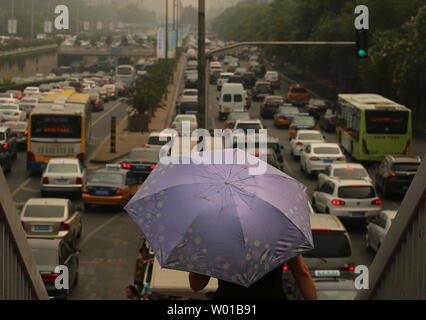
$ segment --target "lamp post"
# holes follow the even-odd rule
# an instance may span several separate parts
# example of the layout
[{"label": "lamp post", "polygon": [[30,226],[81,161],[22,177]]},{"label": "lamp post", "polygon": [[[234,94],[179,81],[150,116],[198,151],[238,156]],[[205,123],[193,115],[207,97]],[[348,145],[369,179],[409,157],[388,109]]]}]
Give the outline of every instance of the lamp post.
[{"label": "lamp post", "polygon": [[[165,14],[166,12],[165,25],[165,55],[166,69],[168,72],[168,48],[169,44],[168,43],[168,0],[165,1],[166,5],[166,7]],[[165,97],[167,101],[168,95],[168,89],[166,89]]]},{"label": "lamp post", "polygon": [[199,123],[201,128],[205,128],[206,123],[205,122],[206,100],[206,66],[205,43],[205,0],[199,0],[198,15],[198,78],[198,93],[199,91],[198,99],[200,108],[199,117]]}]

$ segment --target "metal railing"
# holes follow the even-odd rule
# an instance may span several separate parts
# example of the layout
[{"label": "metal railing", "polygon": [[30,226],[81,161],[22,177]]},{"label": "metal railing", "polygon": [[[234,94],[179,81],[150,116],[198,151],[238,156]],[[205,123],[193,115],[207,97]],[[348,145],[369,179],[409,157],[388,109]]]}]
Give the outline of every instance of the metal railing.
[{"label": "metal railing", "polygon": [[1,170],[0,171],[0,300],[34,300],[49,299],[37,266],[27,240],[18,215],[16,211],[15,205],[9,190],[7,182]]},{"label": "metal railing", "polygon": [[369,290],[363,290],[358,293],[356,299],[360,300],[370,299],[374,300],[393,299],[411,299],[415,300],[422,299],[426,299],[426,192],[426,154],[422,160],[421,165],[399,209],[398,213],[379,250],[369,270]]}]

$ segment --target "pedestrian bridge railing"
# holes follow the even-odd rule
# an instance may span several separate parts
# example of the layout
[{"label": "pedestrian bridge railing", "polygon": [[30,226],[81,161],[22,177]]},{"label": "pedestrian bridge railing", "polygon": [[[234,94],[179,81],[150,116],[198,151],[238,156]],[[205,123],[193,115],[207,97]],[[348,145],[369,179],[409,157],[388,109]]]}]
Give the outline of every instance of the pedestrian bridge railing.
[{"label": "pedestrian bridge railing", "polygon": [[48,299],[47,293],[39,272],[31,250],[28,244],[25,233],[23,229],[13,200],[9,190],[7,182],[1,170],[0,171],[0,300],[35,300]]},{"label": "pedestrian bridge railing", "polygon": [[358,300],[411,299],[415,300],[422,299],[426,299],[426,199],[426,154],[422,160],[421,165],[400,207],[397,215],[371,266],[369,270],[369,289],[360,291],[356,297]]}]

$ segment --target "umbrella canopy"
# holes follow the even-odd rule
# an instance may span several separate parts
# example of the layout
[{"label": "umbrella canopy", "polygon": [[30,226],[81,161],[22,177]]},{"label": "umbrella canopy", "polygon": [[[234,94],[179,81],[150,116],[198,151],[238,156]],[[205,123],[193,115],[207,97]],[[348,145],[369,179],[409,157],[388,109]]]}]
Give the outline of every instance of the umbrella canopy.
[{"label": "umbrella canopy", "polygon": [[[160,162],[125,208],[143,232],[155,253],[161,267],[203,274],[248,287],[269,272],[295,256],[313,248],[306,187],[299,182],[268,164],[265,175],[250,175],[248,169],[261,160],[246,153],[239,149],[222,150],[206,151],[213,159],[225,159],[226,152],[231,153],[232,164],[201,164],[188,155],[177,156],[180,164],[186,160],[189,164],[164,165]],[[246,159],[246,163],[241,164],[241,156]]]}]

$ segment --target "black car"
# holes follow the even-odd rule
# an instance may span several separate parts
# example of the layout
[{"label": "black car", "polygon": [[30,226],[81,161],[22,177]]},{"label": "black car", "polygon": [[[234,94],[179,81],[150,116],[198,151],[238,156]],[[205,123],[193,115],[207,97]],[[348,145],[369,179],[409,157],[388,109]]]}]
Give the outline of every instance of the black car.
[{"label": "black car", "polygon": [[17,147],[22,150],[22,149],[26,149],[28,137],[28,123],[25,121],[8,121],[4,123],[4,126],[9,127],[11,130],[16,139]]},{"label": "black car", "polygon": [[0,127],[0,145],[8,151],[11,155],[14,160],[17,156],[17,143],[16,134],[12,132],[12,130],[8,127]]},{"label": "black car", "polygon": [[0,146],[0,164],[2,169],[4,173],[7,173],[11,171],[12,163],[12,158],[10,154],[4,147]]},{"label": "black car", "polygon": [[405,194],[416,174],[421,162],[420,156],[415,156],[411,157],[407,156],[393,156],[389,155],[383,159],[376,171],[376,189],[381,189],[385,197],[390,197],[393,193]]},{"label": "black car", "polygon": [[255,76],[254,72],[246,72],[242,74],[243,85],[245,89],[252,89],[255,84],[257,80],[256,76]]},{"label": "black car", "polygon": [[192,100],[188,99],[185,100],[180,102],[178,109],[177,109],[180,114],[198,114],[199,112],[199,105],[198,100],[195,96],[195,99]]},{"label": "black car", "polygon": [[243,84],[243,80],[241,76],[237,75],[236,75],[229,77],[227,84],[228,83],[239,83]]},{"label": "black car", "polygon": [[[70,290],[78,283],[79,267],[79,259],[80,251],[72,247],[62,239],[52,239],[28,238],[28,243],[31,249],[39,270],[48,295],[53,298],[58,299],[65,299],[69,296]],[[62,281],[58,282],[65,287],[63,288],[57,289],[55,285],[55,280],[60,276],[62,276],[64,280],[68,278],[68,283],[66,284]],[[56,267],[58,266],[62,266],[60,273],[57,272]],[[67,272],[68,277],[65,277]]]},{"label": "black car", "polygon": [[253,69],[254,72],[256,77],[258,78],[262,78],[264,77],[266,73],[266,69],[264,65],[256,65]]},{"label": "black car", "polygon": [[270,83],[262,81],[257,81],[255,85],[252,90],[252,97],[253,101],[260,101],[264,99],[266,95],[271,95],[273,94],[273,90],[271,87]]},{"label": "black car", "polygon": [[276,113],[280,106],[282,106],[285,102],[284,98],[281,96],[277,96],[273,95],[275,96],[266,96],[264,102],[260,107],[260,116],[263,118],[273,118],[274,114]]},{"label": "black car", "polygon": [[121,166],[123,169],[127,169],[137,174],[140,184],[144,181],[155,168],[159,160],[159,149],[149,148],[134,148],[129,154],[123,162],[122,160]]},{"label": "black car", "polygon": [[319,120],[321,115],[325,112],[327,108],[327,102],[321,99],[310,99],[306,107],[307,111],[309,114],[309,115],[313,117],[317,120]]},{"label": "black car", "polygon": [[186,78],[185,81],[185,88],[188,89],[194,89],[198,88],[198,74],[196,73],[189,73]]}]

